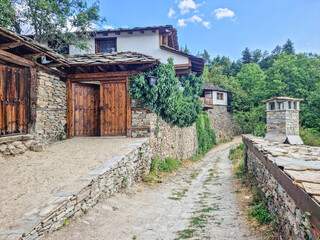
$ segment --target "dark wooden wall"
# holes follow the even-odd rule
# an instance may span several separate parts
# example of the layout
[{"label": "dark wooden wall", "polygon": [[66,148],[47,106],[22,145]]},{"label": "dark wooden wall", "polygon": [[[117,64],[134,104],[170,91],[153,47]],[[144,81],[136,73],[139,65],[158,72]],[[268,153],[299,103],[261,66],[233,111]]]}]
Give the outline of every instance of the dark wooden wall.
[{"label": "dark wooden wall", "polygon": [[0,64],[0,134],[3,135],[23,133],[28,133],[28,129],[30,109],[30,85],[29,87],[30,79],[30,69],[21,67],[14,67]]}]

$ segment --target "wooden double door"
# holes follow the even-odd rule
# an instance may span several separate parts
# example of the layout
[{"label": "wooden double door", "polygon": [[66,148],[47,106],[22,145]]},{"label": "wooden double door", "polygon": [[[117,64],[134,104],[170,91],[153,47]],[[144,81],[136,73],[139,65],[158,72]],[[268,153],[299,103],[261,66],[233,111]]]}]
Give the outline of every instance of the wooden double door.
[{"label": "wooden double door", "polygon": [[120,80],[106,81],[100,81],[100,84],[76,83],[72,83],[72,115],[73,122],[67,127],[71,127],[70,136],[122,136],[127,135],[128,127],[128,110],[130,113],[130,97],[127,92],[127,80],[125,79]]},{"label": "wooden double door", "polygon": [[30,72],[27,68],[19,67],[14,67],[0,64],[0,135],[1,135],[28,133],[28,122],[30,111],[30,90],[29,86],[30,78]]}]

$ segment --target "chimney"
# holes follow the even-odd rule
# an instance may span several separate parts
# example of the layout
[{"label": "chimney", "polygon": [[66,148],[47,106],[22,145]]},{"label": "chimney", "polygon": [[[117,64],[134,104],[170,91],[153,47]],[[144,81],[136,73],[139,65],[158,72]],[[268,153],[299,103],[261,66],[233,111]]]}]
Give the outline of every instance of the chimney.
[{"label": "chimney", "polygon": [[300,102],[304,99],[298,99],[286,97],[274,97],[267,100],[263,101],[266,105],[267,117],[267,131],[265,139],[278,142],[292,144],[303,144],[303,142],[299,135],[299,118]]}]

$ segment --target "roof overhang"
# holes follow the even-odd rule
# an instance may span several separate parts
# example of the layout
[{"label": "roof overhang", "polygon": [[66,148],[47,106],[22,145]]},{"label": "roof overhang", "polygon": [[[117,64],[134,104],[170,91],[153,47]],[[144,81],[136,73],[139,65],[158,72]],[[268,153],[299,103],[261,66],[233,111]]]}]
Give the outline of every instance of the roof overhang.
[{"label": "roof overhang", "polygon": [[197,76],[201,76],[203,74],[204,66],[204,59],[197,57],[194,56],[173,48],[166,46],[162,45],[159,47],[163,50],[171,52],[179,55],[184,56],[189,58],[191,63],[191,68],[192,72],[196,72],[197,74]]}]

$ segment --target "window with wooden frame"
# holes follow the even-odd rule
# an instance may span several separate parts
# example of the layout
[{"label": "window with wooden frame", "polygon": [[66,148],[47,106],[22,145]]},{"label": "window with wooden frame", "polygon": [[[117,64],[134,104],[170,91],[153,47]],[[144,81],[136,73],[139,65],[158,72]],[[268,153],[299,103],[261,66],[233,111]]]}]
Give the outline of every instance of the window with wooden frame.
[{"label": "window with wooden frame", "polygon": [[217,100],[224,100],[224,98],[223,93],[217,93]]},{"label": "window with wooden frame", "polygon": [[210,98],[211,100],[212,96],[212,91],[205,91],[205,98]]},{"label": "window with wooden frame", "polygon": [[95,52],[98,53],[109,53],[116,52],[117,50],[117,42],[116,38],[106,38],[102,39],[96,39],[95,42]]}]

